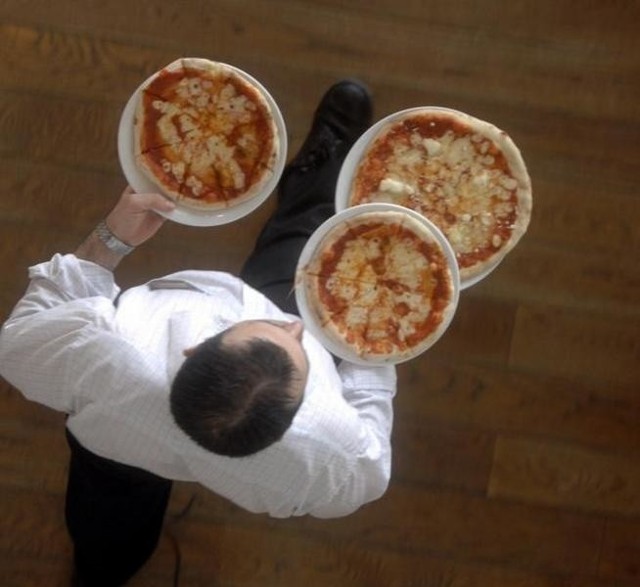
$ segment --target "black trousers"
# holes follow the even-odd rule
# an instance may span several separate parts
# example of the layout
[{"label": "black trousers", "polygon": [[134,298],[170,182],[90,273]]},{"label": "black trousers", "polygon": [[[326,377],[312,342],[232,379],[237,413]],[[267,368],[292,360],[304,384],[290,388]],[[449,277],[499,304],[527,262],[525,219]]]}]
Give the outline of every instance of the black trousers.
[{"label": "black trousers", "polygon": [[[173,483],[146,471],[103,458],[87,450],[67,430],[67,439],[71,452],[65,510],[67,526],[74,545],[74,561],[79,584],[85,587],[116,587],[124,585],[143,566],[157,546]],[[278,206],[257,239],[255,248],[241,271],[241,278],[263,293],[286,312],[298,314],[293,291],[296,265],[301,251],[309,237],[320,224],[334,214],[334,192],[340,161],[331,159],[324,164],[320,173],[298,176],[292,173],[280,190]]]},{"label": "black trousers", "polygon": [[71,452],[65,511],[67,526],[74,545],[74,556],[75,570],[80,585],[90,587],[112,587],[124,585],[148,559],[156,548],[170,495],[172,482],[145,471],[100,457],[82,447],[67,429],[67,439]]}]

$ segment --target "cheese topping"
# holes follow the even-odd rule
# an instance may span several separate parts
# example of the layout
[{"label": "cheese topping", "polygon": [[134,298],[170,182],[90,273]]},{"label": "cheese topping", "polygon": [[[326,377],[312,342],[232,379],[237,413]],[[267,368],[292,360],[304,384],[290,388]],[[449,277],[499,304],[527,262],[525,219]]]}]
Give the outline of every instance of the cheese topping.
[{"label": "cheese topping", "polygon": [[510,237],[517,215],[517,191],[519,186],[498,146],[488,137],[460,124],[451,123],[446,117],[422,114],[398,123],[376,138],[363,159],[355,177],[350,203],[387,202],[402,205],[416,210],[434,222],[445,234],[455,251],[461,268],[469,266],[495,253]]},{"label": "cheese topping", "polygon": [[452,279],[446,258],[440,246],[420,223],[400,213],[366,213],[354,223],[337,229],[323,240],[318,249],[322,253],[308,266],[306,278],[312,300],[319,305],[319,312],[324,325],[360,352],[371,355],[391,355],[418,347],[436,332],[452,299]]},{"label": "cheese topping", "polygon": [[[202,179],[215,170],[222,186],[227,187],[231,186],[239,190],[245,187],[246,181],[245,174],[235,159],[236,146],[230,143],[231,135],[238,126],[250,122],[252,113],[257,108],[243,95],[238,95],[235,88],[227,83],[217,93],[211,81],[186,78],[179,82],[176,93],[183,101],[184,106],[178,107],[174,104],[158,99],[153,102],[153,106],[161,113],[158,123],[160,135],[168,144],[175,143],[174,148],[179,159],[188,165],[189,171],[184,182],[191,190],[196,197],[201,195],[204,187]],[[244,135],[240,146],[247,146],[256,141],[252,135]],[[184,179],[184,171],[176,178],[182,183]],[[165,159],[161,162],[165,170],[165,163],[172,163]],[[180,137],[187,137],[183,142]]]},{"label": "cheese topping", "polygon": [[198,207],[222,206],[239,198],[245,199],[259,192],[260,187],[270,178],[277,156],[277,133],[269,105],[256,88],[223,66],[202,60],[183,60],[176,69],[163,70],[143,90],[139,108],[140,126],[137,155],[145,172],[154,180],[157,168],[165,174],[156,178],[168,194],[180,199],[186,204]]}]

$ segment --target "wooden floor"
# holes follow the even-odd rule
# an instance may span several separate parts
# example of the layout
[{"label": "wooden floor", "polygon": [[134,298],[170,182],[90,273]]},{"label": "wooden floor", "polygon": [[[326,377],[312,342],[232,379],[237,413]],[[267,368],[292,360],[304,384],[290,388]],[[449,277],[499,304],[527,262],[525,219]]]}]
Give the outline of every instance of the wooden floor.
[{"label": "wooden floor", "polygon": [[[640,61],[640,3],[636,0],[587,1],[553,0],[464,1],[392,0],[108,0],[1,0],[0,7],[0,313],[3,320],[26,285],[26,267],[72,249],[110,208],[124,184],[115,151],[119,116],[131,92],[148,75],[179,56],[202,56],[238,65],[264,82],[280,105],[288,125],[291,155],[300,144],[318,99],[329,84],[345,76],[366,80],[376,95],[376,118],[406,107],[437,104],[463,110],[506,128],[523,151],[534,184],[534,212],[529,232],[519,246],[489,278],[464,293],[452,327],[431,352],[399,369],[392,485],[384,498],[347,518],[331,521],[300,519],[280,521],[249,514],[191,484],[177,484],[159,550],[132,586],[171,586],[177,558],[181,559],[180,587],[388,587],[628,587],[640,584]],[[0,585],[7,587],[65,586],[68,582],[71,552],[62,516],[67,454],[63,438],[63,416],[28,402],[2,382],[0,445]],[[123,287],[181,268],[213,268],[237,271],[272,204],[232,226],[204,229],[168,224],[158,237],[124,262],[117,276]]]}]

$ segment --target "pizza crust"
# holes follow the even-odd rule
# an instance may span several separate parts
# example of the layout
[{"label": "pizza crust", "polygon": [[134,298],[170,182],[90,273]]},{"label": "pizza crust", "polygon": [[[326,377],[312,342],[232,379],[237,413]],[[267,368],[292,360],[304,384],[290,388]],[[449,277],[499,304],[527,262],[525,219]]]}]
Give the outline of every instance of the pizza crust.
[{"label": "pizza crust", "polygon": [[461,278],[466,279],[473,279],[483,274],[498,265],[523,237],[526,232],[531,219],[532,205],[532,184],[523,158],[520,151],[514,142],[506,132],[489,123],[470,116],[465,115],[470,126],[473,131],[492,140],[498,147],[506,159],[509,169],[510,175],[516,182],[515,194],[516,198],[516,215],[515,220],[511,225],[511,234],[508,240],[492,257],[469,268],[461,270]]},{"label": "pizza crust", "polygon": [[261,90],[233,67],[204,59],[184,58],[170,64],[149,80],[140,91],[134,118],[134,156],[137,165],[144,175],[166,195],[185,207],[200,210],[215,210],[237,205],[260,195],[272,178],[281,148],[273,111]]},{"label": "pizza crust", "polygon": [[413,209],[426,217],[439,227],[451,243],[458,259],[462,283],[474,282],[496,266],[521,239],[529,224],[532,205],[531,181],[519,150],[507,134],[493,125],[463,113],[441,108],[415,108],[391,117],[375,135],[361,157],[352,181],[349,205],[376,202],[394,203]]}]

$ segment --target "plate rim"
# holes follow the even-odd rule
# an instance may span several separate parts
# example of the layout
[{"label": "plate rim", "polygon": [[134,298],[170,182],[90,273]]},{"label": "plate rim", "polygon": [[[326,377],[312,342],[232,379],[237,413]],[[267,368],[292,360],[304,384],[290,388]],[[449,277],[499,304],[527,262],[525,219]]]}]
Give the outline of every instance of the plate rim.
[{"label": "plate rim", "polygon": [[[279,151],[277,160],[271,177],[264,186],[261,192],[251,199],[228,208],[207,211],[188,208],[178,204],[172,212],[155,211],[159,214],[177,223],[198,227],[218,226],[234,222],[250,214],[265,202],[276,189],[287,160],[288,139],[286,125],[279,106],[264,85],[251,75],[235,66],[222,62],[205,59],[208,61],[229,68],[258,89],[266,100],[274,116],[274,120],[279,141]],[[168,69],[184,59],[202,59],[196,58],[182,57],[165,66],[145,79],[130,96],[122,111],[119,122],[117,138],[117,148],[120,167],[129,185],[138,193],[152,192],[159,193],[174,201],[140,171],[135,163],[134,146],[134,121],[136,106],[141,92],[159,73]]]},{"label": "plate rim", "polygon": [[[338,212],[320,225],[307,241],[300,255],[296,268],[296,277],[294,293],[300,316],[306,329],[332,354],[342,359],[358,365],[371,367],[389,365],[397,365],[412,360],[421,355],[434,345],[448,329],[456,312],[460,295],[460,282],[458,265],[452,247],[440,229],[432,222],[414,210],[392,203],[366,203],[350,207]],[[316,321],[308,305],[304,286],[301,282],[300,276],[303,268],[310,260],[316,248],[329,231],[345,220],[358,215],[376,211],[395,211],[411,216],[426,227],[442,248],[448,261],[453,284],[453,298],[437,334],[426,347],[421,348],[407,357],[399,358],[364,359],[346,347],[342,346],[327,335]]]}]

